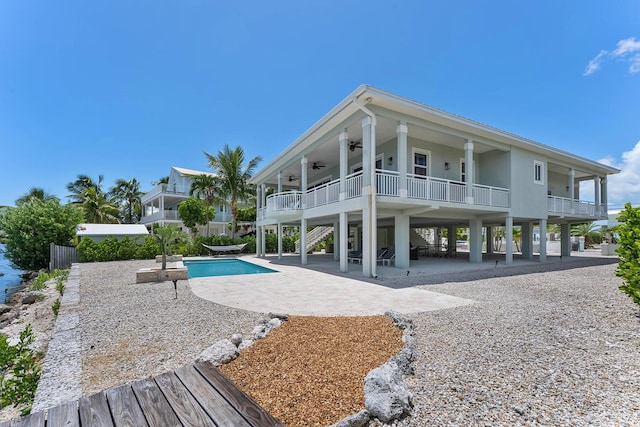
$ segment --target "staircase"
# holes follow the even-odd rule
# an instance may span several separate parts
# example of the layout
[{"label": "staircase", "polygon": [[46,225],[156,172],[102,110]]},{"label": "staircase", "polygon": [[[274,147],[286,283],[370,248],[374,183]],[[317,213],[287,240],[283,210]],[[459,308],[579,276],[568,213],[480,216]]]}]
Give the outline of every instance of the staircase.
[{"label": "staircase", "polygon": [[[306,237],[307,241],[306,248],[306,253],[312,249],[320,242],[328,237],[334,230],[332,226],[318,226],[308,232]],[[295,253],[300,253],[300,240],[295,241]]]},{"label": "staircase", "polygon": [[412,246],[426,246],[434,243],[434,234],[432,229],[426,228],[414,228],[410,236],[410,242]]}]

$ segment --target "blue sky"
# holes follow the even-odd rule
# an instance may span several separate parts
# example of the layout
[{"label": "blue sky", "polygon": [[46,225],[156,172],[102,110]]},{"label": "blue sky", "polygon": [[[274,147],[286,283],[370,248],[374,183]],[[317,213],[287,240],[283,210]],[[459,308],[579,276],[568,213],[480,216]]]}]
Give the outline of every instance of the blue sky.
[{"label": "blue sky", "polygon": [[367,84],[623,169],[609,184],[610,205],[640,201],[640,3],[636,0],[602,1],[450,1],[329,1],[95,1],[7,0],[0,2],[0,205],[9,205],[35,185],[67,201],[66,185],[79,174],[104,175],[107,187],[117,179],[138,178],[146,191],[173,166],[207,170],[204,151],[215,153],[226,144],[243,146],[249,157],[260,155],[268,162],[360,84]]}]

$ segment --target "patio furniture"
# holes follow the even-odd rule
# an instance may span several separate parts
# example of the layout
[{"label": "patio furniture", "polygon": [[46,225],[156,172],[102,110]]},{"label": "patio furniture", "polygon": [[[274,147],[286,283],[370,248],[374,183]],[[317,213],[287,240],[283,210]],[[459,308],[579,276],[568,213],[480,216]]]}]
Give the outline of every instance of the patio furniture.
[{"label": "patio furniture", "polygon": [[358,251],[350,251],[348,255],[348,262],[356,263],[357,262],[361,264],[362,260],[362,251],[360,250],[356,250]]},{"label": "patio furniture", "polygon": [[390,266],[391,262],[395,260],[395,248],[391,247],[382,254],[377,260],[378,262],[382,262],[383,266],[386,264],[386,265]]}]

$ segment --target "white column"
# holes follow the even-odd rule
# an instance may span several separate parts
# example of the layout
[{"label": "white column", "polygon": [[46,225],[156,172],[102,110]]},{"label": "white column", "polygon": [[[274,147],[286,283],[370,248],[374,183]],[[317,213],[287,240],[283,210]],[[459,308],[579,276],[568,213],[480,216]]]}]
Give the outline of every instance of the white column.
[{"label": "white column", "polygon": [[[339,233],[340,237],[339,242],[339,249],[340,271],[343,272],[348,272],[348,235],[349,231],[348,226],[348,218],[346,212],[341,211],[339,214]],[[335,245],[334,248],[335,251]]]},{"label": "white column", "polygon": [[364,277],[371,277],[374,268],[372,264],[375,263],[376,244],[372,222],[372,201],[373,190],[372,169],[374,172],[375,162],[371,164],[371,157],[373,150],[371,137],[372,119],[367,116],[362,121],[362,131],[363,137],[362,146],[362,156],[363,174],[362,179],[363,183],[362,194],[363,199],[362,224],[362,273]]},{"label": "white column", "polygon": [[601,193],[602,215],[606,216],[607,214],[608,205],[607,188],[607,178],[606,176],[602,178],[601,183]]},{"label": "white column", "polygon": [[401,268],[410,268],[410,217],[407,215],[395,215],[395,266]]},{"label": "white column", "polygon": [[464,146],[465,153],[466,183],[466,203],[470,204],[474,204],[473,191],[474,176],[473,157],[473,153],[474,145],[471,139],[467,139],[467,141]]},{"label": "white column", "polygon": [[469,222],[469,235],[470,251],[469,258],[471,263],[482,263],[482,219],[471,219]]},{"label": "white column", "polygon": [[407,198],[407,163],[408,165],[407,157],[408,143],[407,145],[408,127],[406,121],[402,120],[398,122],[397,131],[397,154],[396,158],[397,164],[397,168],[399,175],[399,197],[403,198]]},{"label": "white column", "polygon": [[339,171],[340,175],[339,194],[339,200],[346,200],[346,177],[348,174],[347,144],[348,140],[348,134],[346,128],[339,134],[339,151],[340,149],[339,158]]},{"label": "white column", "polygon": [[571,256],[571,250],[570,227],[570,223],[565,223],[561,225],[561,256],[566,257]]},{"label": "white column", "polygon": [[[257,225],[256,234],[256,256],[262,256],[262,234],[261,229],[262,231],[263,226]],[[262,208],[261,198],[261,187],[259,183],[256,187],[256,206],[258,211]],[[224,232],[224,225],[223,230]],[[223,220],[224,222],[224,217]]]},{"label": "white column", "polygon": [[600,189],[601,191],[600,182],[600,177],[595,175],[594,180],[594,200],[596,207],[600,204]]},{"label": "white column", "polygon": [[282,171],[279,171],[277,177],[277,192],[280,193],[282,192]]},{"label": "white column", "polygon": [[532,226],[531,222],[523,222],[521,225],[521,247],[522,255],[523,259],[531,260],[533,256]]},{"label": "white column", "polygon": [[300,228],[300,250],[301,264],[306,266],[307,262],[307,253],[306,249],[307,237],[307,219],[302,218]]},{"label": "white column", "polygon": [[335,220],[333,224],[333,238],[334,244],[333,255],[334,261],[338,261],[339,259],[339,248],[340,240],[339,225],[339,220]]},{"label": "white column", "polygon": [[282,225],[279,221],[277,227],[277,233],[278,255],[278,259],[282,259],[283,242],[282,241],[283,239],[282,232],[283,234]]},{"label": "white column", "polygon": [[261,229],[261,256],[264,257],[266,256],[266,231],[265,226],[262,226]]},{"label": "white column", "polygon": [[509,265],[513,264],[513,217],[507,216],[505,220],[506,236],[506,249],[505,264]]},{"label": "white column", "polygon": [[447,231],[447,240],[448,238],[447,247],[447,256],[453,255],[454,253],[456,242],[456,233],[457,227],[453,225],[449,225]]},{"label": "white column", "polygon": [[568,197],[569,199],[573,200],[575,197],[575,171],[572,167],[569,172],[568,183],[569,190]]},{"label": "white column", "polygon": [[545,219],[541,219],[539,223],[540,233],[540,250],[539,261],[542,262],[546,261],[547,256],[546,245],[547,220]]},{"label": "white column", "polygon": [[305,195],[307,188],[307,166],[308,160],[305,154],[301,159],[301,171],[300,186],[300,190],[302,194],[301,205],[302,209],[306,209],[306,199]]}]

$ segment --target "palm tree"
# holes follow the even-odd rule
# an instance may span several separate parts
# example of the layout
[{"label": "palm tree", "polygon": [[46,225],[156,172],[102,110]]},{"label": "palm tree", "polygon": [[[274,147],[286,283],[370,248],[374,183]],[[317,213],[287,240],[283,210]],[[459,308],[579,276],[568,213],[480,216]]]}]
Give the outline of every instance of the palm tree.
[{"label": "palm tree", "polygon": [[134,210],[137,214],[140,210],[141,206],[140,200],[144,192],[140,191],[140,182],[134,178],[129,180],[119,179],[115,181],[115,186],[111,189],[111,193],[116,201],[118,201],[127,210],[126,223],[130,224],[134,223]]},{"label": "palm tree", "polygon": [[223,149],[215,156],[205,152],[210,166],[216,174],[216,181],[218,185],[217,193],[231,206],[232,225],[232,237],[235,237],[237,216],[238,202],[247,201],[255,190],[248,183],[257,165],[262,159],[259,155],[245,163],[245,156],[243,148],[239,146],[232,150],[226,144]]},{"label": "palm tree", "polygon": [[210,208],[213,203],[214,202],[220,199],[217,194],[218,189],[215,176],[208,174],[202,174],[192,177],[190,192],[189,194],[200,198],[204,200],[206,207],[206,235],[209,236],[209,218]]},{"label": "palm tree", "polygon": [[154,231],[153,236],[160,246],[162,253],[162,270],[166,270],[166,262],[167,250],[169,250],[169,254],[171,254],[171,245],[175,243],[178,240],[188,239],[188,235],[173,224],[158,226]]},{"label": "palm tree", "polygon": [[93,179],[87,175],[80,174],[74,182],[68,184],[67,189],[72,193],[68,196],[73,203],[81,204],[83,202],[84,198],[83,194],[86,189],[91,188],[95,188],[97,193],[101,193],[104,176],[100,174],[96,183]]},{"label": "palm tree", "polygon": [[168,184],[169,182],[169,176],[163,176],[165,177],[161,177],[158,181],[152,181],[151,184],[155,186],[162,184]]},{"label": "palm tree", "polygon": [[571,228],[571,234],[575,236],[584,236],[585,240],[585,247],[591,246],[591,241],[590,234],[596,231],[597,225],[593,222],[587,222],[589,223],[584,223],[573,225]]},{"label": "palm tree", "polygon": [[115,202],[114,199],[108,197],[104,192],[100,191],[95,187],[89,187],[81,194],[82,200],[79,204],[83,210],[85,215],[85,219],[88,223],[103,224],[120,222],[118,218],[120,211]]},{"label": "palm tree", "polygon": [[37,187],[32,187],[28,192],[15,201],[16,205],[22,204],[23,203],[27,203],[35,199],[40,200],[44,202],[48,201],[53,200],[59,201],[59,199],[55,196],[46,192],[44,189]]}]

